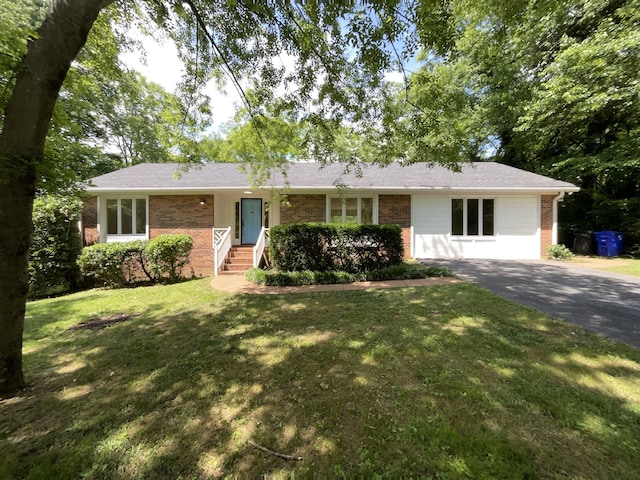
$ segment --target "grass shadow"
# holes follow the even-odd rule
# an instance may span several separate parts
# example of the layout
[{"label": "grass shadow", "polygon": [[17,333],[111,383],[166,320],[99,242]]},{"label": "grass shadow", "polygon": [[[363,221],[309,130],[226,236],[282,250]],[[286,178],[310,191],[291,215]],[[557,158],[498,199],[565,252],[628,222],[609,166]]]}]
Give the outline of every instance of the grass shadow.
[{"label": "grass shadow", "polygon": [[[640,351],[599,338],[497,297],[469,283],[425,288],[278,295],[229,295],[212,292],[205,281],[121,292],[84,292],[85,297],[50,300],[29,305],[33,330],[28,330],[27,373],[34,386],[19,397],[0,404],[1,457],[0,476],[10,478],[200,478],[298,475],[481,478],[631,478],[638,470],[637,450],[640,446]],[[65,330],[97,310],[106,314],[124,311],[141,315],[103,330]],[[252,447],[249,440],[275,451],[303,457],[301,462],[288,461]],[[57,333],[43,338],[47,328]]]}]

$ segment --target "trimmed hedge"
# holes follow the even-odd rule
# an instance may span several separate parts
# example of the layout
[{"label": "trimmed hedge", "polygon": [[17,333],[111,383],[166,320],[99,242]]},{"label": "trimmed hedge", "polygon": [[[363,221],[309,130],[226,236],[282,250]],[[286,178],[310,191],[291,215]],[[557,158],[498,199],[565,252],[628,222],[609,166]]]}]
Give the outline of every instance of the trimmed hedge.
[{"label": "trimmed hedge", "polygon": [[175,282],[181,278],[181,270],[189,261],[189,255],[193,244],[191,236],[179,234],[180,235],[160,235],[150,242],[138,240],[125,242],[117,242],[97,244],[84,248],[78,260],[78,264],[84,276],[93,279],[97,282],[111,286],[120,286],[142,281],[158,281],[164,279]]},{"label": "trimmed hedge", "polygon": [[310,271],[283,272],[254,268],[248,271],[245,276],[250,283],[269,286],[295,286],[329,284],[339,284],[368,281],[401,280],[451,276],[451,272],[446,267],[418,265],[413,265],[402,263],[402,264],[369,271],[368,272],[352,273],[341,271],[318,272]]},{"label": "trimmed hedge", "polygon": [[351,225],[314,223],[278,225],[270,228],[269,253],[273,267],[280,271],[313,271],[317,272],[340,271],[352,273],[363,272],[403,263],[404,251],[400,227],[396,225]]},{"label": "trimmed hedge", "polygon": [[189,255],[193,246],[193,242],[192,237],[184,234],[178,234],[172,235],[167,234],[160,235],[148,243],[145,249],[145,254],[151,271],[158,277],[168,276],[171,281],[175,281],[180,278],[182,269],[189,261]]},{"label": "trimmed hedge", "polygon": [[145,247],[148,245],[146,241],[137,240],[137,241],[104,243],[91,245],[83,249],[78,261],[82,273],[85,277],[93,279],[97,282],[111,286],[118,286],[130,284],[140,280],[142,271],[149,280],[153,280],[146,268]]}]

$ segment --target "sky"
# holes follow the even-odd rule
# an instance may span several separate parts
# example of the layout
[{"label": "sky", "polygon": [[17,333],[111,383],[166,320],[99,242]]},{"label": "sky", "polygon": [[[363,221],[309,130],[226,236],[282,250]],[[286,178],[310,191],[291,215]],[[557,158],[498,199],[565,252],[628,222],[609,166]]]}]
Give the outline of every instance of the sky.
[{"label": "sky", "polygon": [[[139,52],[126,52],[121,57],[122,61],[129,67],[138,71],[149,80],[158,84],[171,93],[178,93],[176,90],[184,71],[183,65],[178,56],[177,49],[172,41],[168,39],[162,41],[146,36],[132,32],[133,36],[141,42],[146,54],[146,61],[144,62]],[[214,132],[219,130],[221,125],[231,120],[236,110],[236,105],[241,101],[240,97],[232,87],[227,88],[227,94],[220,92],[214,80],[207,84],[205,92],[212,100],[213,120],[213,126],[211,130]]]},{"label": "sky", "polygon": [[[182,77],[184,69],[177,53],[177,49],[170,39],[159,40],[131,31],[131,35],[141,42],[146,54],[146,61],[144,61],[139,52],[127,52],[121,55],[122,61],[129,67],[138,71],[149,80],[160,85],[169,92],[176,93],[176,89]],[[222,125],[231,120],[237,108],[241,106],[241,97],[230,83],[226,86],[226,94],[220,91],[215,81],[210,81],[207,85],[205,92],[212,100],[213,119],[213,125],[207,133],[219,132]],[[388,72],[385,76],[386,81],[403,82],[403,76],[401,72]],[[283,58],[286,67],[291,59]]]}]

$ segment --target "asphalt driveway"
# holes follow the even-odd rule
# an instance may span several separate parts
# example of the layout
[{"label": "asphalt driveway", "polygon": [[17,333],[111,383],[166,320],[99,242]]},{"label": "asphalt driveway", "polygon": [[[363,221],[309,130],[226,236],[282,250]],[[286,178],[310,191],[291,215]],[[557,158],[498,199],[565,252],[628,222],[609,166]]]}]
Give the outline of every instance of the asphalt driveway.
[{"label": "asphalt driveway", "polygon": [[447,266],[457,277],[474,282],[498,295],[528,306],[552,316],[581,326],[591,331],[640,348],[640,278],[626,275],[604,272],[582,267],[575,264],[553,261],[471,260],[429,260],[424,263]]}]

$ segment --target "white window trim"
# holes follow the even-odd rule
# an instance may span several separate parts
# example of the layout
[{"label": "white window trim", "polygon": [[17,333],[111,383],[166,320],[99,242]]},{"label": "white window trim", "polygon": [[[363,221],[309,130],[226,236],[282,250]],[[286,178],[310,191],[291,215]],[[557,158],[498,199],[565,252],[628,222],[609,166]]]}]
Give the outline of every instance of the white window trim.
[{"label": "white window trim", "polygon": [[[342,200],[349,198],[357,198],[357,223],[361,225],[361,198],[372,198],[372,224],[378,224],[378,195],[359,194],[345,195],[341,196],[337,195],[328,195],[326,197],[326,223],[332,223],[331,206],[331,200],[335,198]],[[346,203],[342,202],[342,223],[345,223],[346,215]]]},{"label": "white window trim", "polygon": [[[452,196],[449,202],[450,236],[452,240],[460,240],[464,241],[471,240],[482,240],[491,241],[496,240],[497,236],[496,205],[497,205],[496,198],[494,197],[468,196],[470,197]],[[494,218],[493,225],[494,235],[483,235],[483,200],[493,200],[494,204]],[[478,235],[468,235],[467,206],[468,200],[478,200]],[[463,235],[453,234],[453,215],[452,200],[463,200]]]},{"label": "white window trim", "polygon": [[[106,242],[124,242],[134,240],[149,240],[149,197],[146,195],[123,195],[121,196],[105,196],[100,199],[101,209],[100,216],[100,220],[101,241]],[[144,199],[146,203],[145,230],[145,234],[109,234],[107,227],[107,202],[110,200],[118,200],[118,219],[120,219],[120,202],[123,200],[133,200],[132,210],[133,218],[133,222],[135,222],[135,216],[136,204],[135,200]],[[121,228],[120,221],[118,221],[118,231]]]}]

